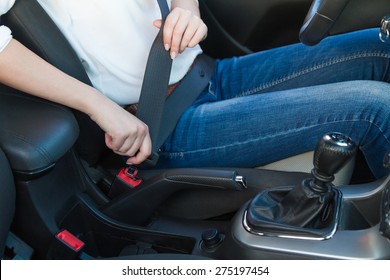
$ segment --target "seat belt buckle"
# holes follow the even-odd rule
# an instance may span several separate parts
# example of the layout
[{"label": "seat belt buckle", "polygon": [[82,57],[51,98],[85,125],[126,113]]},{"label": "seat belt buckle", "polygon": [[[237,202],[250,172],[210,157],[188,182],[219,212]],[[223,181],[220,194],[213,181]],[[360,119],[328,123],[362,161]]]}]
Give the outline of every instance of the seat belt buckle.
[{"label": "seat belt buckle", "polygon": [[125,168],[124,167],[123,171],[126,176],[134,181],[136,181],[140,179],[137,177],[138,173],[138,169],[136,167],[132,166],[129,166]]},{"label": "seat belt buckle", "polygon": [[46,258],[52,260],[73,260],[80,259],[80,255],[82,252],[86,244],[76,236],[67,230],[62,230],[56,234],[51,243],[47,254]]},{"label": "seat belt buckle", "polygon": [[108,197],[112,199],[126,192],[137,189],[142,183],[143,182],[142,178],[139,177],[139,172],[137,167],[135,166],[130,166],[132,165],[125,167],[120,169],[114,180],[111,185],[108,193]]},{"label": "seat belt buckle", "polygon": [[63,230],[56,235],[56,238],[72,250],[77,253],[84,247],[85,243],[68,231],[67,230]]},{"label": "seat belt buckle", "polygon": [[134,188],[138,186],[142,183],[142,179],[138,177],[138,168],[134,166],[127,166],[126,168],[122,168],[118,174],[117,177],[119,178],[126,183],[129,187]]}]

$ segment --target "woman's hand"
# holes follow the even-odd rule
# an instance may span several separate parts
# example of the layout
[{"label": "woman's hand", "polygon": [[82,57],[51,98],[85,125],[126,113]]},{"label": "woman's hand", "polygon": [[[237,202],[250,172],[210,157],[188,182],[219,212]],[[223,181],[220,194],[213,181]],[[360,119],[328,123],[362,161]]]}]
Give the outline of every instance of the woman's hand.
[{"label": "woman's hand", "polygon": [[129,157],[126,164],[140,164],[150,156],[152,147],[149,132],[147,125],[115,103],[111,102],[111,100],[107,100],[103,103],[96,107],[96,112],[90,115],[91,119],[95,121],[105,132],[105,139],[106,145],[116,153],[120,155]]},{"label": "woman's hand", "polygon": [[[171,58],[174,59],[178,54],[183,52],[187,47],[193,48],[202,41],[207,35],[208,28],[201,18],[199,17],[199,13],[191,10],[179,7],[174,7],[166,19],[163,32],[163,37],[165,49],[170,51]],[[161,28],[161,20],[157,20],[153,23],[157,28]]]}]

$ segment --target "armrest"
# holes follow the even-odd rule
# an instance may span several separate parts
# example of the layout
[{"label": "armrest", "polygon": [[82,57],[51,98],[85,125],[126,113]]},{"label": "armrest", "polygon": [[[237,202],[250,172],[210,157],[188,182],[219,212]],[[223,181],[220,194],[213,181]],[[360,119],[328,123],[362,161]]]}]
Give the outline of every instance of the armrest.
[{"label": "armrest", "polygon": [[72,112],[66,108],[51,102],[29,96],[10,90],[5,90],[0,87],[0,145],[7,157],[14,172],[27,175],[36,175],[52,167],[74,144],[78,136],[79,128]]}]

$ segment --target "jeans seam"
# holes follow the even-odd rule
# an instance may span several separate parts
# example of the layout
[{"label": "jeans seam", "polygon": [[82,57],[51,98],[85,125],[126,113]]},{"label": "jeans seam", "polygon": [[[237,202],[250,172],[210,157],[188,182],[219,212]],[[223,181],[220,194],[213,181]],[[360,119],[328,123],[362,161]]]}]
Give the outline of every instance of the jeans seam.
[{"label": "jeans seam", "polygon": [[241,93],[239,96],[243,97],[248,96],[265,89],[270,88],[276,85],[298,77],[311,72],[333,65],[344,62],[349,61],[360,58],[375,57],[389,58],[389,56],[386,52],[383,51],[379,52],[373,52],[357,53],[346,56],[330,59],[319,64],[309,67],[303,69],[299,71],[296,71],[286,76],[283,76],[275,80],[275,79],[271,81],[254,88],[248,90]]},{"label": "jeans seam", "polygon": [[[386,141],[386,142],[390,144],[390,139],[386,137],[386,135],[384,131],[382,130],[381,126],[380,126],[376,123],[370,120],[364,120],[370,123],[370,125],[375,126],[382,135]],[[365,145],[359,145],[361,150],[365,150],[365,146],[366,148],[367,144],[371,144],[372,143],[368,143],[364,146]],[[368,130],[361,139],[362,139],[362,142],[368,135]]]}]

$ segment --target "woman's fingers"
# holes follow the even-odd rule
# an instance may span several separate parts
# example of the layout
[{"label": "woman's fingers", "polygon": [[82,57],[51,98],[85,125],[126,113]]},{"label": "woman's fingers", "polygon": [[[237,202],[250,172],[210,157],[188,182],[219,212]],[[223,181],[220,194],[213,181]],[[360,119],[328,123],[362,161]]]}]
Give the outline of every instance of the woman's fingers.
[{"label": "woman's fingers", "polygon": [[[164,25],[163,35],[164,45],[166,50],[170,50],[171,56],[173,60],[178,54],[182,52],[188,47],[194,47],[206,37],[207,31],[207,27],[201,19],[190,11],[179,8],[175,8],[168,16]],[[161,22],[155,20],[154,24],[156,27],[161,26]]]},{"label": "woman's fingers", "polygon": [[138,151],[134,156],[130,156],[126,163],[129,164],[139,164],[146,160],[151,154],[152,145],[150,137],[145,137],[142,142],[140,147]]}]

